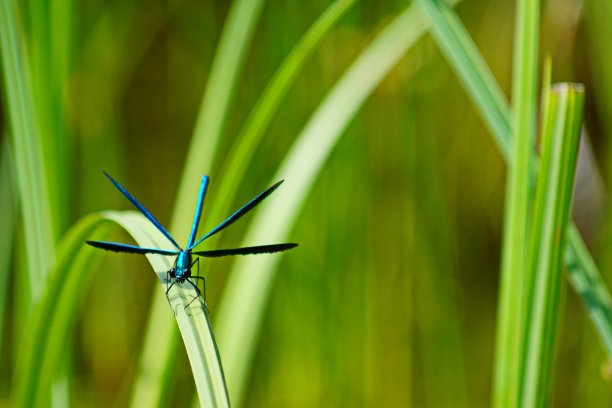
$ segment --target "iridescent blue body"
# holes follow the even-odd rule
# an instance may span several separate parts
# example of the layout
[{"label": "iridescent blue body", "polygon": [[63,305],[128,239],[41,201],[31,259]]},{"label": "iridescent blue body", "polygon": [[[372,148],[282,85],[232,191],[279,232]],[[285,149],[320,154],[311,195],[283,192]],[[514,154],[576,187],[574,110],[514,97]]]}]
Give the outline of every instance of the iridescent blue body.
[{"label": "iridescent blue body", "polygon": [[[173,268],[166,272],[167,276],[166,281],[167,286],[166,297],[174,284],[187,282],[195,288],[199,297],[201,291],[191,279],[200,279],[204,281],[203,277],[192,275],[192,269],[195,264],[199,264],[199,258],[192,262],[194,256],[213,257],[270,253],[278,252],[293,248],[298,245],[291,243],[255,246],[238,248],[202,251],[192,251],[196,246],[206,239],[226,228],[252,209],[275,190],[283,181],[278,182],[251,200],[198,240],[195,240],[209,180],[208,176],[203,177],[199,192],[191,232],[186,249],[181,248],[175,240],[163,226],[140,202],[123,187],[105,172],[104,174],[111,182],[170,242],[174,246],[175,250],[169,250],[154,248],[144,248],[129,244],[101,241],[85,241],[90,245],[102,249],[117,252],[140,254],[156,254],[168,256],[176,256]],[[196,296],[186,307],[198,297]],[[171,278],[173,281],[170,285]]]},{"label": "iridescent blue body", "polygon": [[183,281],[191,276],[192,257],[190,251],[183,250],[177,255],[175,266],[169,272],[170,276],[175,279],[180,283],[185,282]]}]

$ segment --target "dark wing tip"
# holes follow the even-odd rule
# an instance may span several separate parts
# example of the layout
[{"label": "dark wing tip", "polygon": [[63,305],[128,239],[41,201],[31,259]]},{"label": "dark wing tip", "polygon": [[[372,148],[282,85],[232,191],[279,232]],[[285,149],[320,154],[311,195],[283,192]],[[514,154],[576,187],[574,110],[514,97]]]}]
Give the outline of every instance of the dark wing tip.
[{"label": "dark wing tip", "polygon": [[85,243],[93,247],[104,249],[106,249],[105,245],[106,243],[107,242],[99,241],[86,240]]},{"label": "dark wing tip", "polygon": [[109,248],[105,245],[106,243],[102,241],[98,241],[86,240],[85,243],[93,247],[106,250],[109,250]]},{"label": "dark wing tip", "polygon": [[103,171],[102,171],[104,175],[111,183],[117,187],[118,187],[118,184],[113,177],[110,176],[107,172]]},{"label": "dark wing tip", "polygon": [[279,250],[274,252],[283,252],[297,247],[299,245],[296,243],[287,243],[283,244],[279,244]]}]

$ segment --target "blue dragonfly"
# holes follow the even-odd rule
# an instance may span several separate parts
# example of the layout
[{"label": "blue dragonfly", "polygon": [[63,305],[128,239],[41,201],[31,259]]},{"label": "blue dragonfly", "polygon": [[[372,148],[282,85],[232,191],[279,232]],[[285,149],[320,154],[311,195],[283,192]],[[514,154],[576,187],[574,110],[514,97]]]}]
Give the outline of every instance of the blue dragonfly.
[{"label": "blue dragonfly", "polygon": [[181,284],[187,282],[195,288],[197,295],[186,307],[190,305],[201,293],[198,287],[191,279],[200,279],[204,281],[203,277],[192,275],[192,269],[197,264],[199,272],[199,258],[193,260],[194,256],[199,257],[220,257],[224,256],[258,254],[280,252],[296,247],[296,243],[290,243],[201,251],[194,251],[195,247],[208,238],[218,233],[229,226],[251,210],[278,188],[284,180],[279,181],[255,197],[199,239],[195,240],[205,198],[209,179],[207,175],[202,178],[192,228],[186,248],[181,248],[175,240],[159,221],[130,193],[107,173],[103,172],[110,181],[173,245],[174,249],[170,250],[155,248],[145,248],[128,244],[103,241],[86,241],[86,243],[94,247],[110,251],[135,254],[156,254],[176,257],[172,268],[166,272],[166,297],[173,286],[177,283]]}]

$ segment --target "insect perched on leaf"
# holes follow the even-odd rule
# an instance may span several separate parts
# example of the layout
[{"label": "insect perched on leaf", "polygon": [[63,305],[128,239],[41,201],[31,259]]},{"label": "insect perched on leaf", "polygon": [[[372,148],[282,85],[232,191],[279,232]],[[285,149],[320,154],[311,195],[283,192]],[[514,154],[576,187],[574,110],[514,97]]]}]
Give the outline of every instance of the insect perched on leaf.
[{"label": "insect perched on leaf", "polygon": [[[198,226],[208,185],[208,175],[202,178],[193,224],[187,245],[185,249],[181,248],[171,235],[151,213],[130,193],[110,176],[105,171],[104,174],[111,182],[174,246],[175,250],[169,250],[154,248],[144,248],[129,244],[101,241],[85,241],[91,246],[110,251],[137,254],[157,254],[176,257],[172,268],[166,272],[166,297],[172,287],[177,283],[189,282],[195,289],[198,296],[202,293],[192,279],[205,279],[191,274],[192,269],[197,262],[199,267],[199,258],[192,262],[193,256],[212,257],[272,253],[283,251],[296,247],[296,243],[288,243],[203,251],[192,251],[196,246],[206,239],[226,228],[252,209],[279,187],[283,180],[278,182],[255,197],[202,237],[195,242]],[[175,280],[169,285],[170,279]]]}]

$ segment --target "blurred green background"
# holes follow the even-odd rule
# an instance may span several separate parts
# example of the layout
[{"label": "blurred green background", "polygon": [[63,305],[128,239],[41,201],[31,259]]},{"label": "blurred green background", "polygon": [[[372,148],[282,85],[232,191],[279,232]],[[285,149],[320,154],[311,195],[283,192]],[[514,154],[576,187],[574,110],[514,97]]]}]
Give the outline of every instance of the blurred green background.
[{"label": "blurred green background", "polygon": [[[289,240],[301,246],[284,254],[271,292],[244,398],[245,407],[376,406],[486,407],[490,401],[505,174],[505,164],[480,116],[427,33],[382,81],[346,129],[306,199]],[[168,227],[201,100],[230,5],[224,1],[93,1],[72,2],[67,78],[54,107],[65,120],[54,143],[63,144],[61,183],[49,186],[61,199],[61,233],[80,217],[95,211],[130,207],[101,174],[102,169],[112,174]],[[579,193],[574,202],[575,219],[605,276],[610,266],[609,208],[605,191],[608,183],[612,105],[611,7],[605,0],[564,0],[543,2],[541,55],[553,57],[553,81],[574,81],[586,84],[585,140],[579,173]],[[65,340],[70,356],[70,388],[75,406],[127,405],[143,341],[153,291],[160,291],[144,258],[109,253],[91,273],[95,275],[73,335]],[[409,3],[396,1],[358,1],[314,50],[261,140],[227,214],[268,186],[291,145],[323,98],[365,47]],[[317,0],[306,2],[265,1],[246,57],[211,172],[207,206],[218,198],[224,161],[249,112],[275,71],[311,24],[324,12],[330,2]],[[608,406],[612,401],[603,351],[579,298],[569,288],[565,292],[553,398],[553,406]],[[462,2],[455,8],[506,94],[510,94],[514,2],[473,0]],[[15,360],[20,350],[16,328],[26,315],[19,310],[17,276],[22,268],[25,244],[19,219],[14,234],[0,358],[0,405],[10,405]],[[35,51],[54,26],[39,27],[38,13],[52,12],[34,2],[16,2],[28,46],[35,57],[30,60],[35,72],[45,72],[45,55]],[[203,262],[213,326],[232,259]],[[184,350],[178,347],[176,374],[166,404],[183,407],[192,400],[193,381]],[[252,214],[223,234],[214,246],[237,246]],[[117,228],[110,239],[129,241]],[[210,227],[222,219],[208,219],[205,211],[204,224]],[[6,112],[1,123],[8,132]]]}]

